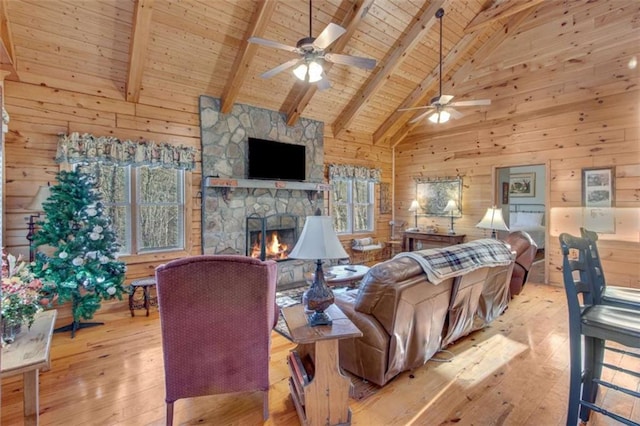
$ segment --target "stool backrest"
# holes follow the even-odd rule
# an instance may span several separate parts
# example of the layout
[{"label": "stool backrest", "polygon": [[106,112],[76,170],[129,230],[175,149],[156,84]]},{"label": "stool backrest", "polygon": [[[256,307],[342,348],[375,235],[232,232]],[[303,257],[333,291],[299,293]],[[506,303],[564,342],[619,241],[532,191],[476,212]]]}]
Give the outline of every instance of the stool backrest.
[{"label": "stool backrest", "polygon": [[595,274],[595,269],[588,240],[583,238],[573,236],[564,232],[559,237],[563,259],[563,279],[569,307],[570,320],[575,314],[578,319],[581,313],[581,305],[579,296],[582,296],[582,305],[589,305],[600,304],[601,300],[601,293],[597,288],[597,282]]}]

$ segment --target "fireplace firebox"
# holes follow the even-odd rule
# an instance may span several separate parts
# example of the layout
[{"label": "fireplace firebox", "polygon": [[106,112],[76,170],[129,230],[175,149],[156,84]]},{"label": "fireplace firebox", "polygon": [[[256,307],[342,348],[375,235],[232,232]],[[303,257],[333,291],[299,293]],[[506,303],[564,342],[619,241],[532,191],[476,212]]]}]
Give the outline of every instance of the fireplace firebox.
[{"label": "fireplace firebox", "polygon": [[290,214],[282,213],[262,217],[256,214],[246,217],[246,255],[263,260],[271,260],[280,261],[288,259],[289,252],[292,250],[297,241],[298,235],[298,216]]}]

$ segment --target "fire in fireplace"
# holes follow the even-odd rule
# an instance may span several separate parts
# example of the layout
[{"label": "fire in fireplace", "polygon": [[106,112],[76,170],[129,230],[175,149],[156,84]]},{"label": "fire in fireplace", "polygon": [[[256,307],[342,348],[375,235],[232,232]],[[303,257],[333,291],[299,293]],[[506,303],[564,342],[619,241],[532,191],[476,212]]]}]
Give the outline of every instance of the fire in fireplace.
[{"label": "fire in fireplace", "polygon": [[289,214],[276,214],[263,217],[253,214],[246,218],[246,235],[247,239],[246,250],[246,255],[263,260],[274,260],[278,261],[287,259],[289,253],[293,248],[297,240],[298,219],[297,216]]}]

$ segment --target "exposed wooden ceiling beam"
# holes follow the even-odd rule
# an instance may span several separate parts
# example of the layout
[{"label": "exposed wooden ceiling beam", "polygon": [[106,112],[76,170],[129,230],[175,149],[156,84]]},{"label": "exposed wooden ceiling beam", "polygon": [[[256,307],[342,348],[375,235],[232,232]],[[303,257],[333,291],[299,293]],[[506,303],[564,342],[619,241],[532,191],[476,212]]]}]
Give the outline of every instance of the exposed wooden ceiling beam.
[{"label": "exposed wooden ceiling beam", "polygon": [[10,75],[17,79],[18,76],[16,71],[17,67],[15,52],[10,25],[7,13],[7,0],[1,0],[0,5],[0,68],[11,73]]},{"label": "exposed wooden ceiling beam", "polygon": [[[368,12],[374,0],[358,0],[351,5],[349,13],[342,20],[341,25],[346,29],[346,33],[341,36],[326,52],[341,52],[345,47]],[[291,107],[287,112],[287,125],[291,126],[295,124],[317,91],[317,85],[313,84],[304,85],[302,90],[296,97]],[[334,64],[329,62],[325,62],[324,68],[326,74]],[[291,90],[300,90],[297,85]]]},{"label": "exposed wooden ceiling beam", "polygon": [[242,41],[239,52],[236,56],[232,70],[233,77],[228,81],[222,96],[222,102],[221,113],[227,113],[231,110],[245,79],[250,64],[257,50],[258,45],[247,42],[250,37],[261,37],[270,21],[271,15],[276,10],[277,0],[262,0],[258,4],[247,31]]},{"label": "exposed wooden ceiling beam", "polygon": [[364,88],[360,89],[347,106],[338,116],[333,125],[334,136],[338,137],[348,127],[355,117],[366,105],[373,96],[385,83],[417,44],[437,21],[435,14],[438,9],[449,4],[449,0],[438,0],[432,2],[423,12],[421,15],[414,18],[414,24],[404,37],[397,40],[392,47],[384,60],[384,64],[375,75],[370,78]]},{"label": "exposed wooden ceiling beam", "polygon": [[[438,68],[426,77],[420,83],[398,107],[398,109],[415,107],[425,104],[429,101],[428,97],[437,86],[439,82]],[[443,60],[443,73],[445,74],[456,65],[475,44],[477,38],[477,34],[467,34],[455,45]],[[373,140],[375,145],[391,135],[401,116],[405,114],[415,113],[417,111],[401,111],[395,110],[373,134]]]},{"label": "exposed wooden ceiling beam", "polygon": [[510,0],[505,1],[495,1],[494,4],[474,17],[474,18],[465,29],[465,33],[470,33],[491,24],[500,19],[506,18],[537,5],[543,2],[544,0]]},{"label": "exposed wooden ceiling beam", "polygon": [[133,21],[129,54],[129,67],[126,88],[126,100],[130,102],[138,102],[139,100],[142,83],[142,78],[147,56],[147,50],[150,38],[151,20],[154,0],[136,0]]},{"label": "exposed wooden ceiling beam", "polygon": [[[463,81],[470,72],[478,63],[482,62],[481,59],[490,56],[492,52],[496,50],[501,44],[515,33],[517,29],[527,18],[534,11],[530,8],[514,16],[503,26],[503,30],[495,32],[493,36],[483,44],[481,48],[477,50],[472,58],[459,68],[451,79],[451,81]],[[391,147],[396,147],[407,135],[412,129],[420,124],[420,122],[412,123],[407,122],[389,139]]]}]

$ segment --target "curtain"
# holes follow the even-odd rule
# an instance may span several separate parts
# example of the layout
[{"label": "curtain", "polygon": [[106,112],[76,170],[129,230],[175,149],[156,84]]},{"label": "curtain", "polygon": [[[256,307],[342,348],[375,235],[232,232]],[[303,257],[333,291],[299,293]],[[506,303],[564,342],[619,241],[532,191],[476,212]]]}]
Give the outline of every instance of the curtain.
[{"label": "curtain", "polygon": [[196,149],[183,146],[177,146],[165,143],[161,144],[150,141],[143,141],[139,142],[128,140],[120,140],[114,137],[106,136],[96,137],[90,134],[81,134],[74,132],[69,135],[63,134],[59,135],[55,162],[62,163],[97,162],[121,166],[132,165],[156,166],[174,169],[193,170],[195,166]]},{"label": "curtain", "polygon": [[381,176],[381,169],[371,169],[366,167],[342,164],[329,164],[329,180],[353,178],[361,180],[373,181],[375,183],[379,183]]}]

